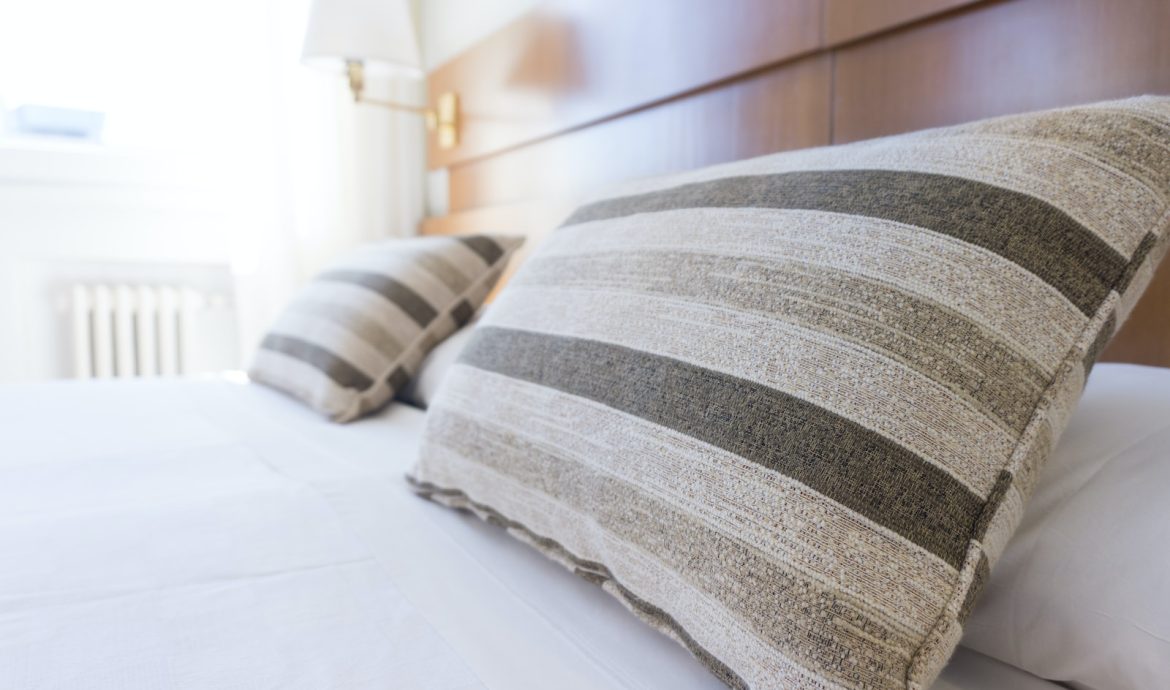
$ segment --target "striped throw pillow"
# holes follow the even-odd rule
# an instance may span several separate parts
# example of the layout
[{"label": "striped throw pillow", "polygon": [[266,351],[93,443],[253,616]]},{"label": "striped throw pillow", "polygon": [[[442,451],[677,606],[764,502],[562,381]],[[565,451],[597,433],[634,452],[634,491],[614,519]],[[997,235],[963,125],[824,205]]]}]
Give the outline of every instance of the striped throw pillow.
[{"label": "striped throw pillow", "polygon": [[520,238],[479,235],[462,237],[426,237],[389,241],[360,248],[316,277],[290,303],[263,340],[249,372],[252,379],[294,395],[337,422],[348,422],[382,406],[411,379],[426,353],[472,317],[500,277],[512,252],[523,242]]},{"label": "striped throw pillow", "polygon": [[579,208],[518,273],[479,326],[433,403],[412,485],[423,495],[493,520],[612,594],[645,620],[675,638],[733,688],[927,688],[953,651],[965,617],[1016,524],[1037,473],[1076,402],[1094,358],[1129,311],[1166,248],[1170,187],[1170,98],[1143,98],[1006,118],[848,145],[781,154],[632,184]]}]

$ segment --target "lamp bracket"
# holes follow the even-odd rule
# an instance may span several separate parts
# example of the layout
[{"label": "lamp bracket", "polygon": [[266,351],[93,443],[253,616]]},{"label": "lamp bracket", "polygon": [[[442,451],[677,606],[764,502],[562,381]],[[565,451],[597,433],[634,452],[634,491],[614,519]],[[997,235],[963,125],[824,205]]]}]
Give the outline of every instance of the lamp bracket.
[{"label": "lamp bracket", "polygon": [[435,108],[410,105],[393,101],[367,98],[363,95],[364,89],[364,70],[361,60],[346,60],[346,69],[350,87],[355,102],[384,107],[389,109],[423,114],[428,131],[436,132],[437,142],[440,149],[447,150],[455,147],[459,140],[460,113],[458,95],[453,92],[446,92],[438,96]]}]

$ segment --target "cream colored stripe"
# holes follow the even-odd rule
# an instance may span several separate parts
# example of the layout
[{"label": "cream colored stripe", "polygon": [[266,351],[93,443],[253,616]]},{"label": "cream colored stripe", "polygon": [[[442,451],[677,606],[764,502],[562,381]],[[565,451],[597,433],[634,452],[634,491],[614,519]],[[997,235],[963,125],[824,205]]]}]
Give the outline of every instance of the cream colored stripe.
[{"label": "cream colored stripe", "polygon": [[271,333],[297,338],[318,346],[343,360],[356,368],[372,380],[376,380],[386,373],[392,361],[372,346],[359,338],[347,329],[339,326],[334,322],[311,313],[286,311],[270,329]]},{"label": "cream colored stripe", "polygon": [[460,487],[474,501],[489,506],[540,536],[553,538],[578,558],[603,563],[619,582],[635,593],[668,612],[697,643],[755,687],[774,688],[817,687],[818,675],[804,668],[745,624],[741,618],[706,592],[692,585],[675,572],[604,529],[593,519],[477,462],[469,460],[450,448],[426,443],[422,451],[427,459],[420,467],[422,480],[446,487]]},{"label": "cream colored stripe", "polygon": [[343,304],[348,309],[361,312],[369,318],[382,324],[386,331],[394,335],[405,347],[421,334],[422,330],[418,323],[396,304],[369,289],[350,283],[338,281],[315,280],[306,285],[293,303],[292,308],[296,309],[296,299],[303,298],[319,304]]},{"label": "cream colored stripe", "polygon": [[[890,623],[905,626],[908,634],[925,635],[937,616],[936,603],[947,599],[956,571],[936,556],[891,531],[825,497],[794,480],[714,446],[611,408],[548,388],[456,364],[439,406],[504,428],[595,470],[607,473],[696,518],[713,529],[756,548],[778,562],[829,589],[839,588],[872,607]],[[483,392],[491,390],[494,402],[488,415],[484,413]],[[836,552],[837,556],[828,560],[824,554]]]},{"label": "cream colored stripe", "polygon": [[358,395],[353,391],[339,386],[321,371],[302,361],[279,352],[259,348],[248,373],[251,379],[286,392],[304,401],[318,411],[332,417],[341,415],[357,405]]},{"label": "cream colored stripe", "polygon": [[406,286],[423,298],[434,309],[439,312],[457,296],[452,290],[435,275],[421,266],[414,256],[401,252],[388,252],[383,255],[373,252],[358,255],[338,268],[372,273],[390,278]]},{"label": "cream colored stripe", "polygon": [[[620,580],[626,588],[649,600],[666,602],[689,601],[692,605],[678,614],[675,618],[692,638],[705,642],[701,645],[714,656],[737,672],[752,688],[783,690],[794,688],[813,688],[829,690],[844,690],[845,686],[835,682],[833,670],[826,669],[821,673],[813,673],[794,661],[787,655],[743,628],[736,621],[729,625],[726,612],[718,604],[691,587],[676,573],[642,552],[606,534],[607,551],[615,562],[621,564]],[[621,599],[611,586],[606,588]]]},{"label": "cream colored stripe", "polygon": [[514,285],[485,315],[482,324],[595,340],[658,354],[759,383],[828,409],[891,439],[954,476],[976,494],[986,497],[1015,444],[1014,436],[949,391],[915,371],[864,348],[827,335],[765,317],[651,296]]},{"label": "cream colored stripe", "polygon": [[438,256],[458,272],[469,282],[478,277],[487,266],[481,257],[456,238],[447,236],[418,236],[409,238],[393,240],[364,246],[345,256],[329,268],[336,269],[346,269],[369,266],[379,273],[389,275],[384,269],[388,261],[411,263],[417,253],[423,252]]},{"label": "cream colored stripe", "polygon": [[602,252],[627,253],[650,249],[744,257],[759,261],[793,261],[845,271],[886,283],[950,309],[982,327],[1050,375],[1066,353],[1069,339],[1083,328],[1088,319],[1073,304],[1043,280],[994,253],[941,234],[890,221],[818,211],[745,208],[675,210],[630,216],[564,228],[548,236],[537,257],[581,255]]},{"label": "cream colored stripe", "polygon": [[471,281],[478,279],[489,266],[480,255],[476,253],[462,242],[456,239],[449,237],[445,238],[451,245],[443,248],[443,255],[454,265]]},{"label": "cream colored stripe", "polygon": [[627,183],[595,199],[630,196],[692,183],[738,176],[770,174],[810,170],[877,169],[925,172],[965,178],[1028,194],[1064,210],[1125,256],[1131,255],[1145,231],[1165,209],[1163,200],[1151,192],[1145,184],[1079,151],[1050,143],[1011,137],[940,130],[896,136],[842,147],[828,147],[776,154],[671,176]]}]

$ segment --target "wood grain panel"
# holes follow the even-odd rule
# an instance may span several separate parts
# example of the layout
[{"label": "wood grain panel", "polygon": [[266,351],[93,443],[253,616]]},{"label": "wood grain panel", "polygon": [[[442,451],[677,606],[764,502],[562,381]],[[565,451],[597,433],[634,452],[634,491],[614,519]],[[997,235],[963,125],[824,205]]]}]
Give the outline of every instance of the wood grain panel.
[{"label": "wood grain panel", "polygon": [[1129,318],[1102,355],[1101,361],[1124,362],[1158,366],[1170,366],[1170,261],[1164,260],[1141,299],[1135,307]]},{"label": "wood grain panel", "polygon": [[421,230],[423,235],[451,235],[489,233],[512,235],[522,235],[533,240],[527,243],[532,244],[541,238],[546,231],[559,225],[575,207],[575,201],[570,199],[554,199],[494,206],[424,219]]},{"label": "wood grain panel", "polygon": [[463,121],[460,144],[453,150],[439,151],[431,137],[428,161],[432,170],[475,158],[622,113],[767,65],[811,52],[820,46],[821,0],[560,0],[550,0],[429,75],[428,86],[432,103],[442,92],[455,91],[460,95]]},{"label": "wood grain panel", "polygon": [[716,88],[511,151],[450,168],[450,206],[453,211],[547,197],[578,197],[593,189],[625,179],[683,170],[784,150],[825,144],[829,141],[830,60],[822,55],[786,64]]},{"label": "wood grain panel", "polygon": [[826,44],[830,46],[838,45],[934,15],[985,1],[976,0],[825,0],[824,36]]},{"label": "wood grain panel", "polygon": [[1128,0],[1119,3],[1100,0],[1016,0],[976,8],[839,50],[835,60],[834,142],[845,142],[999,115],[1153,92],[1170,93],[1170,3],[1163,0]]}]

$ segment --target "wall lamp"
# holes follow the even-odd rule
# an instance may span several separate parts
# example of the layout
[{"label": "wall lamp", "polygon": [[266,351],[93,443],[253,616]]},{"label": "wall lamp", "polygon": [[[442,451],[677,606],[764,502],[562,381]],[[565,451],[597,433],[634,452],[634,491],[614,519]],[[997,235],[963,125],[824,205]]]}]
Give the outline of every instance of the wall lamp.
[{"label": "wall lamp", "polygon": [[364,95],[367,74],[380,76],[397,75],[418,79],[423,77],[411,11],[405,0],[313,0],[301,60],[308,65],[346,73],[355,102],[420,114],[424,117],[428,129],[436,133],[438,147],[449,150],[458,144],[460,118],[458,96],[450,92],[439,95],[434,108],[370,98]]}]

